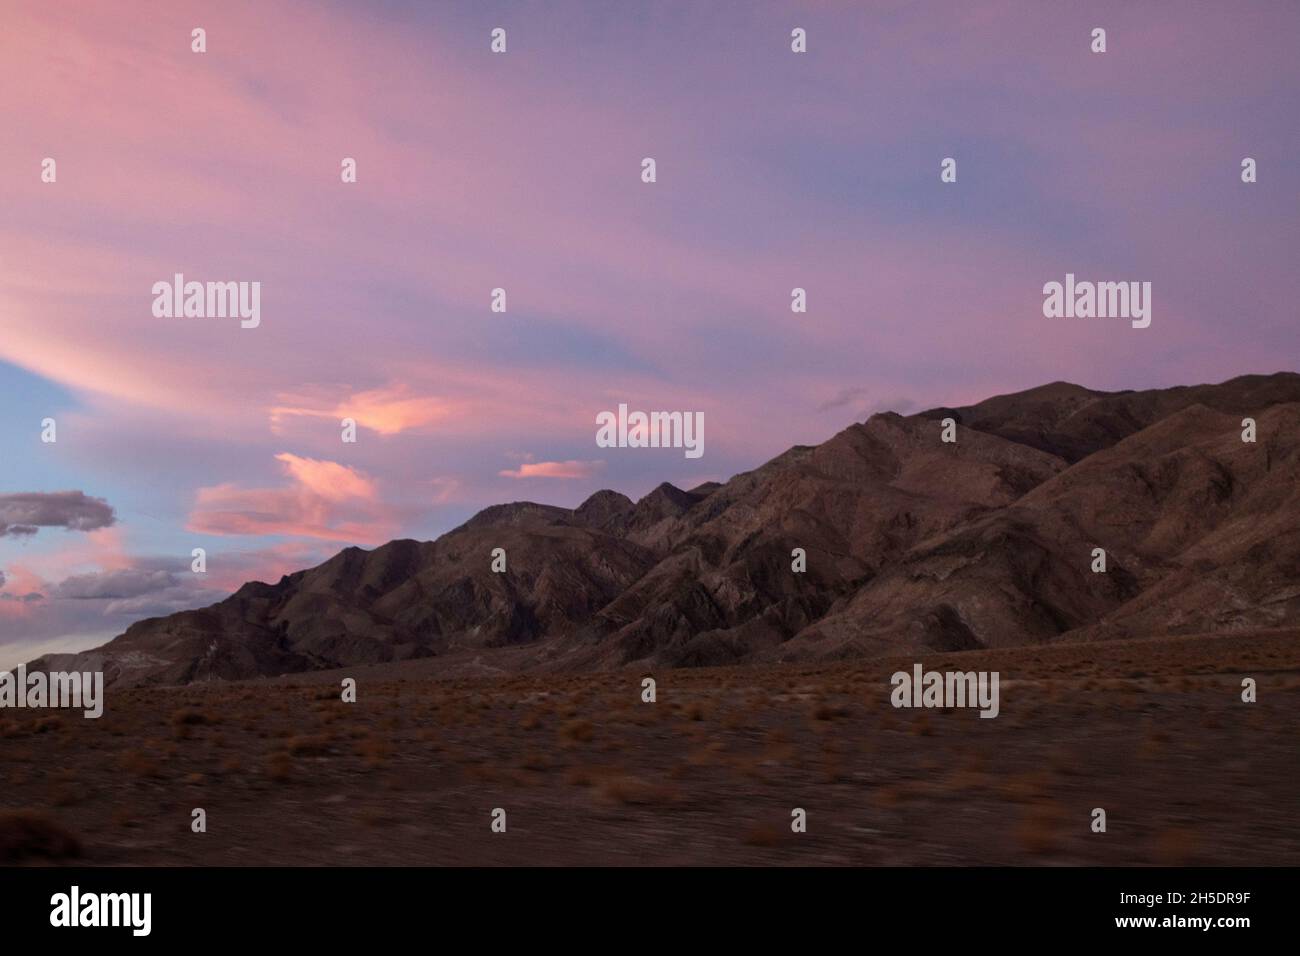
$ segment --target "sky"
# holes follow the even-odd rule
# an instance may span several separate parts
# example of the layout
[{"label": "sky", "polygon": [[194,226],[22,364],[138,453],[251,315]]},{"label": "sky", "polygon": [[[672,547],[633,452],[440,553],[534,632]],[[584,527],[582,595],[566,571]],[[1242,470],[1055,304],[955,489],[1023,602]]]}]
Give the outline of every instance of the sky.
[{"label": "sky", "polygon": [[[875,412],[956,405],[1061,379],[1101,389],[1165,387],[1296,368],[1300,173],[1300,5],[1285,3],[685,3],[189,2],[0,0],[0,571],[0,666],[103,643],[137,619],[212,603],[250,579],[272,581],[353,545],[372,547],[396,537],[434,538],[489,504],[526,499],[573,507],[602,487],[638,498],[666,479],[684,488],[753,468],[794,444],[814,444]],[[1043,284],[1079,279],[1152,282],[1152,322],[1043,317]],[[596,415],[618,408],[703,412],[705,452],[596,446]],[[220,317],[156,317],[152,287],[180,272],[189,280],[260,282],[261,325]],[[1256,159],[1258,182],[1241,182],[1242,158]],[[940,182],[943,158],[957,160],[957,182]],[[791,312],[794,287],[806,289],[807,313]],[[206,549],[207,572],[191,571],[192,549]],[[1091,52],[1093,28],[1106,29],[1106,53]],[[807,31],[807,53],[791,52],[794,28]],[[357,182],[342,182],[343,158],[356,159]],[[506,289],[506,313],[490,310],[494,288]],[[191,51],[193,28],[206,30],[206,53]],[[356,420],[356,442],[342,441],[341,419]],[[506,53],[489,48],[496,27],[506,30]],[[642,182],[643,158],[656,160],[656,182]]]}]

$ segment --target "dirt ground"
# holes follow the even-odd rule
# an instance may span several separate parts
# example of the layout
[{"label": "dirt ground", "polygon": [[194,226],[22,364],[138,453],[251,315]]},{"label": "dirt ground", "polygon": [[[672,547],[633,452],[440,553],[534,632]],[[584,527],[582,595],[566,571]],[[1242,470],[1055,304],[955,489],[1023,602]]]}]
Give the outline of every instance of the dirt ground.
[{"label": "dirt ground", "polygon": [[[71,711],[0,710],[0,862],[105,865],[451,864],[455,865],[962,864],[1300,864],[1300,630],[926,655],[925,669],[999,671],[1001,716],[981,720],[976,710],[893,709],[888,676],[916,659],[657,672],[657,702],[643,703],[641,672],[449,678],[449,662],[434,660],[230,684],[108,692],[105,715],[90,721]],[[1248,675],[1258,682],[1258,702],[1241,701],[1241,680]],[[340,701],[340,680],[357,679],[357,703]],[[792,809],[806,810],[807,832],[791,832]],[[206,810],[206,833],[191,832],[192,809]],[[1107,811],[1106,833],[1089,829],[1096,806]],[[505,809],[506,832],[491,831],[493,809]]]}]

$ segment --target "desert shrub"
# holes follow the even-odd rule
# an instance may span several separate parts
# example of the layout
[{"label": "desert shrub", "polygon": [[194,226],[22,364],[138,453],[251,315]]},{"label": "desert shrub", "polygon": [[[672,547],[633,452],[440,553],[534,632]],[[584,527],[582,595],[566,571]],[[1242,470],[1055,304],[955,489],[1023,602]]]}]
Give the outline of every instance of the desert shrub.
[{"label": "desert shrub", "polygon": [[11,865],[34,860],[61,860],[80,856],[82,851],[81,843],[73,834],[45,814],[30,810],[0,811],[0,865]]}]

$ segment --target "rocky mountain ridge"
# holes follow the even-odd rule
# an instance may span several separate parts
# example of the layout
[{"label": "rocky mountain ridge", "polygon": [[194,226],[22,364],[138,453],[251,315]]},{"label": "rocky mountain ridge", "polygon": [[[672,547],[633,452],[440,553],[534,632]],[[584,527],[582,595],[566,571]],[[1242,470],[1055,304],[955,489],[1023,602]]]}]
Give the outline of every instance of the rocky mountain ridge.
[{"label": "rocky mountain ridge", "polygon": [[[575,510],[526,502],[492,506],[433,542],[397,540],[370,551],[350,547],[324,563],[269,584],[253,582],[211,607],[138,622],[105,646],[76,655],[47,655],[28,669],[104,669],[108,681],[129,685],[232,679],[514,647],[536,652],[511,656],[512,668],[673,667],[876,655],[908,649],[950,650],[1052,641],[1222,631],[1300,622],[1300,374],[1280,373],[1200,386],[1108,393],[1059,382],[961,408],[872,415],[816,446],[796,446],[756,470],[686,491],[664,483],[636,503],[612,490],[597,491]],[[958,422],[956,443],[939,440],[945,416]],[[1242,442],[1242,418],[1257,420],[1257,442]],[[1096,547],[1106,549],[1107,573],[1090,570]],[[505,573],[490,570],[494,547],[508,554]],[[791,571],[796,547],[806,554],[806,572]]]}]

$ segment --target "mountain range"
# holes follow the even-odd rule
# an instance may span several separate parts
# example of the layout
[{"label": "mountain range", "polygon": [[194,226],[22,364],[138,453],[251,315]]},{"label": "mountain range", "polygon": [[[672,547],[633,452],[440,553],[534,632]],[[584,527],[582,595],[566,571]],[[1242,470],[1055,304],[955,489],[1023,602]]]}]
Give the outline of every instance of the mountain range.
[{"label": "mountain range", "polygon": [[[505,670],[654,668],[813,660],[1040,643],[1233,631],[1300,622],[1300,374],[1242,376],[1217,385],[1105,393],[1061,381],[959,408],[938,408],[912,415],[876,414],[815,446],[795,446],[757,469],[684,491],[665,482],[636,502],[610,489],[596,492],[575,510],[524,501],[492,506],[434,541],[396,540],[369,551],[354,547],[272,584],[252,582],[213,606],[138,622],[103,647],[77,654],[44,656],[28,670],[104,670],[107,683],[128,686],[234,679],[444,656],[500,661]],[[956,442],[942,442],[943,418],[957,421]],[[1245,417],[1256,420],[1257,441],[1242,441]],[[1094,548],[1106,550],[1106,572],[1092,571]],[[491,569],[495,548],[506,550],[506,571]],[[806,571],[791,570],[795,548],[806,554]]]}]

